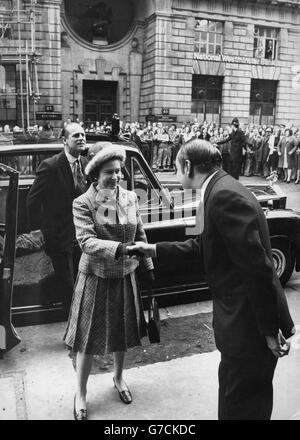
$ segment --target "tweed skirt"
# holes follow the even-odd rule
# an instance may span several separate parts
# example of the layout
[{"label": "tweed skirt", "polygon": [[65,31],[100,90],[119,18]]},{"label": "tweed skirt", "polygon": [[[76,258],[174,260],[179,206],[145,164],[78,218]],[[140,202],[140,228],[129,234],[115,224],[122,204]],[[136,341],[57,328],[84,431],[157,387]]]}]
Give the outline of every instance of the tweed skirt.
[{"label": "tweed skirt", "polygon": [[92,274],[86,274],[79,272],[76,280],[70,313],[64,340],[69,348],[75,352],[81,352],[90,355],[101,355],[118,351],[127,351],[128,348],[141,345],[141,338],[146,335],[146,325],[142,308],[141,298],[134,272],[122,278],[114,279],[109,278],[105,279]]}]

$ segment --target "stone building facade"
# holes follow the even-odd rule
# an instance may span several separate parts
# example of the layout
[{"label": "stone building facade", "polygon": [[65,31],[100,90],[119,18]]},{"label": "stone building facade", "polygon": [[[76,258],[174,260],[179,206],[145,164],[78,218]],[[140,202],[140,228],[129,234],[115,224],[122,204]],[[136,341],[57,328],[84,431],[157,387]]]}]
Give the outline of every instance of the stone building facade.
[{"label": "stone building facade", "polygon": [[[300,0],[283,1],[251,0],[114,0],[83,2],[79,0],[3,0],[6,5],[19,3],[22,9],[29,11],[35,3],[34,31],[36,68],[37,78],[32,78],[28,94],[28,122],[41,124],[48,118],[54,126],[61,126],[63,120],[78,118],[89,124],[107,119],[116,111],[124,121],[160,120],[182,122],[207,119],[223,124],[229,123],[234,115],[244,122],[267,124],[282,123],[300,125],[300,92],[298,79],[300,70]],[[15,63],[16,69],[15,87],[18,88],[18,57],[14,61],[4,62],[0,55],[0,94],[4,95],[8,88],[5,84],[5,69]],[[0,28],[0,43],[3,53],[18,45],[14,39],[18,29],[11,36],[3,34],[3,24]],[[2,124],[6,118],[12,123],[20,123],[20,95],[16,99],[15,122],[2,107],[0,95],[0,117]],[[33,39],[25,23],[22,29],[22,46],[26,38]],[[5,22],[5,14],[1,5],[0,16]],[[23,83],[24,94],[23,101],[27,100],[26,89]]]},{"label": "stone building facade", "polygon": [[[166,107],[181,120],[190,120],[194,115],[227,123],[231,121],[233,115],[238,117],[244,122],[299,124],[300,116],[299,85],[297,89],[297,74],[300,58],[299,10],[300,2],[260,1],[175,0],[166,2],[161,10],[157,10],[147,21],[146,42],[141,100],[141,115],[147,115],[148,98],[151,97],[155,113],[159,112],[161,107]],[[258,39],[264,45],[269,37],[276,43],[276,52],[268,59],[265,52],[259,54],[255,52],[255,32],[263,34]],[[212,32],[208,32],[207,44],[200,45],[202,33],[204,43],[206,27],[201,33],[201,26],[205,21],[212,25]],[[220,48],[216,46],[216,33],[213,27],[214,22],[220,23]],[[208,89],[218,86],[218,81],[220,85],[219,95]],[[208,111],[203,110],[203,105],[208,106]]]}]

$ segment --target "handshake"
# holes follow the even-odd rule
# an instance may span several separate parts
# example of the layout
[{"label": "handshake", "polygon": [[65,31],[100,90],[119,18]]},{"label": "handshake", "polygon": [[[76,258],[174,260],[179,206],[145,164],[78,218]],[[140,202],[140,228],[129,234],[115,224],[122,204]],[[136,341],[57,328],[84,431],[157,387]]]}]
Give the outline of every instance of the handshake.
[{"label": "handshake", "polygon": [[150,257],[155,257],[156,255],[156,245],[146,243],[142,242],[131,242],[129,243],[121,244],[118,249],[117,251],[118,257],[124,256],[127,255],[134,258],[140,259]]}]

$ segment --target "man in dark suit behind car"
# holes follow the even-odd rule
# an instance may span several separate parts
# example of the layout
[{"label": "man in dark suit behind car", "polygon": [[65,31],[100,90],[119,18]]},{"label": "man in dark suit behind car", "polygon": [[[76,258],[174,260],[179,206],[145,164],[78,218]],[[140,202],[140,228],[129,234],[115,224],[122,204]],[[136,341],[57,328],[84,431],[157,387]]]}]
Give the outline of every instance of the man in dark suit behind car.
[{"label": "man in dark suit behind car", "polygon": [[219,419],[235,420],[242,419],[269,419],[272,413],[273,399],[272,381],[278,358],[288,353],[289,344],[284,339],[291,337],[294,331],[294,325],[290,316],[285,296],[273,264],[268,228],[264,213],[254,195],[236,180],[220,169],[221,155],[217,148],[207,142],[196,139],[189,142],[182,146],[176,159],[177,175],[185,189],[201,190],[201,198],[196,221],[198,237],[185,242],[161,243],[154,245],[139,243],[127,249],[130,254],[139,253],[148,256],[157,257],[158,264],[177,262],[189,258],[200,258],[204,266],[207,282],[213,298],[213,323],[216,345],[221,353],[221,360],[219,368]]},{"label": "man in dark suit behind car", "polygon": [[68,314],[73,292],[74,277],[78,264],[80,256],[79,248],[76,242],[72,211],[72,201],[87,190],[87,184],[84,174],[84,169],[87,162],[86,158],[79,156],[86,150],[86,142],[84,130],[79,124],[70,123],[65,127],[64,140],[64,151],[42,162],[38,168],[36,178],[27,197],[27,211],[28,225],[34,235],[42,241],[44,237],[46,251],[51,259],[61,292],[66,315]]}]

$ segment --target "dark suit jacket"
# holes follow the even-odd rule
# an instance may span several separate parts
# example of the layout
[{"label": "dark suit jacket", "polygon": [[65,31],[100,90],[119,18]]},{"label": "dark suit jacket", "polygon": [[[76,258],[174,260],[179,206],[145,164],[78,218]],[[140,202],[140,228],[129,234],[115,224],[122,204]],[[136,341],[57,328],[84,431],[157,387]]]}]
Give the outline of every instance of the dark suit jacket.
[{"label": "dark suit jacket", "polygon": [[286,337],[290,337],[293,323],[289,313],[285,296],[273,264],[267,221],[259,203],[249,190],[223,171],[219,171],[213,178],[206,189],[205,198],[204,230],[200,237],[180,243],[158,243],[157,248],[157,259],[172,264],[172,260],[177,261],[181,259],[193,257],[203,259],[207,282],[213,297],[213,323],[217,348],[223,353],[229,356],[242,357],[252,356],[267,349],[265,335],[277,335],[279,327]]},{"label": "dark suit jacket", "polygon": [[[75,229],[73,221],[72,206],[72,202],[78,195],[75,190],[73,175],[67,158],[64,151],[42,162],[37,171],[37,176],[28,195],[27,202],[27,210],[28,226],[30,230],[34,230],[41,229],[44,234],[46,245],[46,250],[50,253],[71,250],[75,240]],[[86,158],[80,158],[84,170],[86,163]]]},{"label": "dark suit jacket", "polygon": [[217,145],[221,145],[225,143],[230,142],[230,150],[231,156],[233,161],[238,160],[242,158],[242,150],[246,145],[246,140],[244,132],[238,129],[238,130],[234,132],[234,131],[225,139],[221,141],[217,142]]}]

